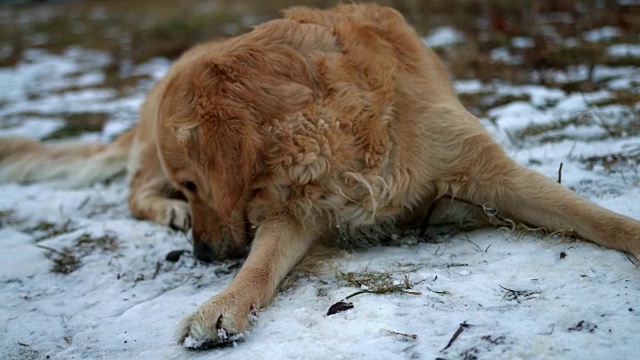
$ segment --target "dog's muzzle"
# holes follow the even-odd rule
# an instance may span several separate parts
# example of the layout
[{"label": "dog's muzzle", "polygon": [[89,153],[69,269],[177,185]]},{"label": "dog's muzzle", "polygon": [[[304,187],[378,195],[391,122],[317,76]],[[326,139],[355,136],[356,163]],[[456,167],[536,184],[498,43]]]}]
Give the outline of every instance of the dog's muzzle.
[{"label": "dog's muzzle", "polygon": [[200,234],[192,233],[193,241],[193,255],[199,260],[205,262],[223,261],[223,260],[240,258],[245,256],[247,252],[247,246],[243,241],[241,246],[234,239],[229,232],[224,232],[223,235],[213,239],[206,234]]}]

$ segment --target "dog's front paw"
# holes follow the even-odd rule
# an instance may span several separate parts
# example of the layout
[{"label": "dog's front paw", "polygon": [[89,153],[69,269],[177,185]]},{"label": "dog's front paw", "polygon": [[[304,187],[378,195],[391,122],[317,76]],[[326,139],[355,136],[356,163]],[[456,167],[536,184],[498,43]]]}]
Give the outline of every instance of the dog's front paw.
[{"label": "dog's front paw", "polygon": [[207,302],[195,313],[185,319],[181,324],[178,333],[179,344],[193,350],[204,350],[216,347],[222,347],[232,345],[236,342],[244,340],[244,335],[251,323],[257,319],[258,312],[254,303],[242,303],[232,296],[218,295]]},{"label": "dog's front paw", "polygon": [[160,212],[157,222],[170,227],[176,230],[187,231],[191,226],[191,219],[189,203],[181,200],[166,200],[166,204],[163,204],[164,210]]}]

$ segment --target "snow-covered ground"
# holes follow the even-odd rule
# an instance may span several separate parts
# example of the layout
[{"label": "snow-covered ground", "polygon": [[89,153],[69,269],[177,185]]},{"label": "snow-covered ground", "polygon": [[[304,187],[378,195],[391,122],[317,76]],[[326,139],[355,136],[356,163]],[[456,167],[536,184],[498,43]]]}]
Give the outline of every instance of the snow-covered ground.
[{"label": "snow-covered ground", "polygon": [[[85,189],[66,189],[58,184],[0,184],[0,359],[373,359],[634,359],[640,356],[640,270],[627,255],[589,243],[488,229],[466,233],[440,234],[426,241],[413,237],[399,238],[393,246],[379,247],[353,253],[341,253],[312,272],[297,270],[241,343],[231,347],[200,352],[187,351],[176,344],[173,334],[180,320],[229,283],[238,270],[238,262],[202,264],[186,253],[175,263],[164,259],[170,251],[191,248],[187,236],[164,227],[133,219],[126,206],[127,186],[123,179]],[[596,67],[594,74],[613,89],[575,95],[537,85],[519,86],[462,81],[455,83],[461,93],[486,93],[488,98],[517,94],[522,99],[491,109],[483,122],[517,161],[556,179],[559,165],[563,162],[562,183],[605,207],[640,219],[640,184],[636,165],[620,161],[611,167],[587,158],[627,152],[640,147],[640,138],[612,132],[612,125],[624,125],[640,111],[640,105],[594,107],[615,97],[614,90],[638,91],[640,69]],[[62,115],[75,112],[104,112],[110,114],[104,132],[81,135],[83,141],[108,139],[134,122],[137,109],[151,83],[146,81],[126,95],[92,86],[101,82],[108,55],[73,47],[61,55],[31,50],[17,67],[0,69],[0,135],[42,138],[63,126]],[[380,295],[365,293],[349,298],[355,308],[327,317],[329,306],[360,290],[381,285],[372,283],[354,287],[353,277],[366,282],[380,277],[400,286],[407,279],[412,288]],[[157,79],[167,69],[168,61],[156,59],[127,71]],[[462,40],[457,34],[442,28],[428,40],[439,45]],[[635,46],[623,49],[611,48],[611,52],[635,56]],[[586,114],[591,121],[566,121]],[[565,77],[581,76],[578,68]]]}]

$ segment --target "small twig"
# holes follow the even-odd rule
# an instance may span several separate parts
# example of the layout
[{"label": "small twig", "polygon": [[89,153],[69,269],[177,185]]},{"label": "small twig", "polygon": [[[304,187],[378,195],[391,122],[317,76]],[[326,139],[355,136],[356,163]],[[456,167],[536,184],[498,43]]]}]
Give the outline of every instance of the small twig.
[{"label": "small twig", "polygon": [[88,204],[91,199],[91,195],[89,195],[83,200],[77,208],[76,210],[81,210]]},{"label": "small twig", "polygon": [[46,246],[37,244],[36,247],[52,252],[64,257],[69,257],[70,255],[66,253],[60,251]]},{"label": "small twig", "polygon": [[361,290],[345,297],[344,300],[346,300],[348,299],[364,293],[371,293],[371,291],[367,290]]},{"label": "small twig", "polygon": [[422,293],[420,292],[408,291],[400,289],[390,288],[380,288],[382,289],[370,290],[361,290],[349,295],[343,299],[346,300],[353,297],[354,297],[358,295],[366,293],[375,294],[383,294],[391,292],[399,292],[412,295],[422,295]]},{"label": "small twig", "polygon": [[518,295],[520,295],[520,292],[518,291],[506,288],[501,285],[499,285],[502,289],[506,291],[505,295],[503,296],[501,300],[503,300],[510,294],[514,296],[515,300],[519,303],[521,302],[518,299]]},{"label": "small twig", "polygon": [[469,265],[466,263],[450,263],[439,267],[441,268],[445,268],[460,267],[465,267]]},{"label": "small twig", "polygon": [[557,183],[560,184],[562,183],[562,176],[563,162],[561,162],[559,166],[558,175]]},{"label": "small twig", "polygon": [[502,289],[506,291],[505,295],[503,296],[501,300],[504,300],[508,295],[512,294],[518,303],[520,303],[519,299],[518,301],[518,296],[519,292],[516,291],[511,289],[506,288],[500,285],[499,285]]},{"label": "small twig", "polygon": [[545,334],[544,332],[543,335],[548,335],[546,336],[551,335],[552,335],[554,331],[555,327],[555,325],[552,325],[550,332]]},{"label": "small twig", "polygon": [[156,263],[156,266],[155,271],[152,277],[152,279],[155,279],[159,273],[162,265],[161,264],[158,260]]},{"label": "small twig", "polygon": [[428,291],[435,293],[439,295],[450,295],[450,292],[446,291],[447,290],[441,291],[432,290],[431,288],[427,287],[426,287]]},{"label": "small twig", "polygon": [[385,330],[391,334],[398,335],[409,338],[416,340],[418,336],[415,334],[410,334],[402,333],[390,330]]},{"label": "small twig", "polygon": [[506,291],[514,293],[517,293],[518,291],[506,288],[501,285],[499,285],[500,287]]},{"label": "small twig", "polygon": [[446,347],[442,349],[444,350],[448,349],[463,331],[464,329],[469,327],[473,325],[471,325],[467,324],[465,320],[459,327],[452,337],[451,338]]},{"label": "small twig", "polygon": [[627,258],[635,267],[640,268],[640,264],[634,261],[631,257],[627,256]]},{"label": "small twig", "polygon": [[542,294],[539,292],[534,291],[516,290],[506,288],[501,285],[499,285],[502,289],[506,291],[505,295],[502,298],[503,301],[508,296],[510,296],[509,301],[514,300],[518,302],[518,303],[522,303],[520,299],[524,298],[524,300],[529,300],[538,298],[536,297]]},{"label": "small twig", "polygon": [[482,250],[480,246],[471,240],[469,236],[466,234],[465,233],[465,237],[467,241],[474,245],[477,249],[477,250],[481,252]]},{"label": "small twig", "polygon": [[24,343],[23,343],[19,341],[18,342],[17,341],[18,345],[26,347],[28,347],[31,345]]},{"label": "small twig", "polygon": [[436,249],[434,253],[434,256],[438,256],[438,253],[441,247],[440,246],[439,244],[438,247]]},{"label": "small twig", "polygon": [[413,291],[409,291],[401,290],[401,292],[406,294],[418,296],[422,295],[422,293],[421,292]]}]

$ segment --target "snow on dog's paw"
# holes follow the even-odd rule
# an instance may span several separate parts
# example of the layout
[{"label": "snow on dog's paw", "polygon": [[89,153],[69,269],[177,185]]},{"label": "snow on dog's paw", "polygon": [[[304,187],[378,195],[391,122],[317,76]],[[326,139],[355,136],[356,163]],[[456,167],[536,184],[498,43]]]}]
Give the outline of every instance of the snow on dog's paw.
[{"label": "snow on dog's paw", "polygon": [[228,307],[224,306],[226,302],[224,298],[218,296],[205,303],[199,311],[185,319],[181,324],[178,333],[178,343],[192,350],[204,350],[217,347],[222,347],[233,346],[238,342],[244,340],[245,333],[249,325],[257,319],[257,307],[252,303],[249,309],[243,310],[243,307],[227,303]]},{"label": "snow on dog's paw", "polygon": [[234,334],[229,334],[225,329],[221,328],[217,330],[217,336],[213,338],[205,337],[197,338],[191,335],[187,335],[182,342],[182,345],[191,350],[205,350],[213,348],[220,347],[234,346],[236,342],[243,341],[244,339],[244,334],[240,333]]}]

